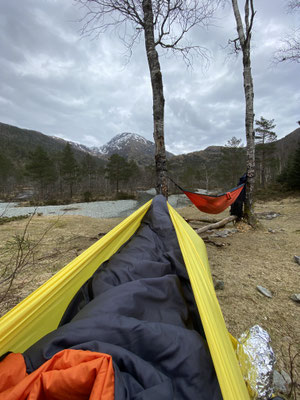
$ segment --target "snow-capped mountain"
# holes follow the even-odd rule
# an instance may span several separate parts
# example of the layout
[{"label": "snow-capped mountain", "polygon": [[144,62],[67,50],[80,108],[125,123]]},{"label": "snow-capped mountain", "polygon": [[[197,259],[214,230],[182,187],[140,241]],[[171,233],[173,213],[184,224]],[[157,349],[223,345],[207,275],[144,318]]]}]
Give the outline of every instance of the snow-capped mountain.
[{"label": "snow-capped mountain", "polygon": [[[75,142],[69,141],[56,137],[51,137],[54,139],[62,143],[69,143],[74,149],[79,150],[97,157],[106,160],[113,154],[118,154],[128,160],[132,159],[138,163],[138,164],[145,165],[154,163],[155,146],[153,142],[146,139],[141,135],[134,133],[125,132],[115,136],[106,144],[100,147],[89,147]],[[167,157],[170,157],[174,155],[167,152]]]},{"label": "snow-capped mountain", "polygon": [[66,140],[56,136],[49,136],[54,140],[64,144],[69,143],[72,148],[76,150],[82,151],[86,153],[88,153],[92,155],[95,155],[95,153],[92,148],[89,147],[76,142]]},{"label": "snow-capped mountain", "polygon": [[[127,159],[131,159],[135,160],[139,164],[149,164],[154,162],[155,146],[153,142],[146,139],[142,136],[138,134],[134,133],[125,132],[115,136],[106,144],[98,148],[94,148],[92,149],[95,155],[97,155],[102,158],[109,158],[113,154],[118,154],[123,157]],[[172,156],[171,152],[166,154],[169,156]]]},{"label": "snow-capped mountain", "polygon": [[133,146],[136,148],[141,148],[141,147],[146,149],[154,147],[154,143],[145,139],[145,138],[140,135],[133,133],[129,133],[125,132],[120,134],[119,134],[114,137],[105,145],[99,148],[100,153],[106,155],[110,155],[114,153],[120,152],[124,152],[124,150],[132,147]]}]

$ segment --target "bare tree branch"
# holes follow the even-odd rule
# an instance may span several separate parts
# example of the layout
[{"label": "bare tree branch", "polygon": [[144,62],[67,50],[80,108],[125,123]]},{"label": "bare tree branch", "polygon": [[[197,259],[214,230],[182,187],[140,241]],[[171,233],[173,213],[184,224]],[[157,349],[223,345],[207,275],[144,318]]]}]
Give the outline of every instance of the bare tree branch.
[{"label": "bare tree branch", "polygon": [[293,32],[289,34],[281,41],[281,45],[278,50],[274,53],[273,57],[273,61],[276,63],[284,62],[284,61],[300,63],[300,28],[296,28]]},{"label": "bare tree branch", "polygon": [[[281,44],[277,51],[273,55],[273,59],[272,61],[276,64],[287,61],[292,62],[300,63],[300,26],[286,35],[286,37],[281,40]],[[289,0],[287,7],[287,12],[300,12],[300,0]]]},{"label": "bare tree branch", "polygon": [[[132,49],[142,30],[144,34],[145,46],[151,81],[153,104],[153,117],[155,149],[156,177],[157,183],[156,187],[157,193],[162,193],[166,198],[168,194],[168,187],[166,173],[167,168],[164,135],[164,106],[165,102],[163,90],[163,83],[157,46],[181,54],[187,65],[191,65],[193,54],[207,56],[206,49],[183,40],[191,29],[196,26],[207,26],[211,20],[215,11],[221,0],[75,0],[75,2],[86,8],[86,15],[80,20],[83,24],[81,32],[84,35],[97,37],[109,28],[124,29],[121,37],[131,53]],[[129,22],[131,29],[128,35],[126,27]]]},{"label": "bare tree branch", "polygon": [[256,13],[254,10],[253,0],[250,0],[251,13],[250,18],[250,24],[249,21],[249,0],[247,0],[245,7],[245,11],[246,27],[246,43],[244,44],[247,44],[251,38],[251,34],[253,25],[254,19]]},{"label": "bare tree branch", "polygon": [[[166,50],[178,51],[183,57],[185,61],[193,52],[197,55],[208,57],[204,47],[197,45],[192,45],[187,42],[179,45],[187,33],[196,26],[208,26],[213,17],[215,11],[221,0],[153,0],[153,22],[155,38],[155,46],[160,46]],[[118,35],[130,52],[130,53],[140,34],[144,29],[144,17],[142,7],[142,0],[73,0],[78,4],[85,9],[85,15],[78,21],[82,23],[81,34],[83,37],[90,36],[93,38],[97,38],[109,29],[120,29],[123,25],[123,34]],[[131,25],[130,33],[127,32],[127,26],[129,22]],[[186,64],[191,65],[191,61]]]},{"label": "bare tree branch", "polygon": [[[15,235],[13,239],[10,243],[16,249],[9,249],[12,253],[10,260],[4,264],[4,270],[1,276],[3,278],[0,282],[0,285],[6,284],[8,282],[7,286],[2,294],[0,298],[0,303],[5,299],[11,288],[17,275],[30,263],[34,265],[35,251],[41,243],[47,234],[58,222],[60,218],[59,217],[51,224],[45,229],[37,241],[33,242],[30,241],[28,235],[28,230],[33,218],[36,213],[36,208],[34,213],[30,216],[23,230],[21,235]],[[11,271],[8,276],[5,276],[10,269]]]},{"label": "bare tree branch", "polygon": [[298,0],[290,0],[287,5],[288,12],[294,12],[300,10],[300,1]]}]

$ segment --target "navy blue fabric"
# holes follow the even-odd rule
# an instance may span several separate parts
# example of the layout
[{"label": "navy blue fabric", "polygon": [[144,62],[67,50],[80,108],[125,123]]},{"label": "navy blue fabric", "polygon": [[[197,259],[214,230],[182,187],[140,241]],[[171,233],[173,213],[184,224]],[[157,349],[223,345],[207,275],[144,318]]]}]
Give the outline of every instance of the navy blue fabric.
[{"label": "navy blue fabric", "polygon": [[[235,202],[231,205],[230,212],[231,215],[236,215],[239,221],[243,216],[243,206],[245,202],[246,198],[246,185],[245,185],[242,190]],[[238,185],[245,184],[247,183],[247,174],[245,173],[239,180]]]},{"label": "navy blue fabric", "polygon": [[80,290],[70,304],[58,328],[43,338],[24,353],[28,373],[33,371],[59,351],[67,348],[89,350],[110,354],[113,360],[115,373],[115,399],[169,400],[180,399],[218,400],[222,398],[212,362],[206,343],[202,335],[202,328],[174,229],[170,219],[165,199],[158,195],[154,200],[137,233],[107,262],[102,265]]}]

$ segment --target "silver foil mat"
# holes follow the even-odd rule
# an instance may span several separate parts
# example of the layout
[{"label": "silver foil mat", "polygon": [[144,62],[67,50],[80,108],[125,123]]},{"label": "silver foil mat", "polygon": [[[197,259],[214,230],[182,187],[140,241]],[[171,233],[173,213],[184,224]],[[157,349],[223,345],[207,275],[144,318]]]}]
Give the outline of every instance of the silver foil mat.
[{"label": "silver foil mat", "polygon": [[266,400],[270,398],[273,392],[273,376],[276,359],[273,351],[270,345],[271,340],[269,334],[262,328],[258,325],[255,325],[239,337],[237,348],[237,354],[243,376],[248,388],[250,395],[252,399]]}]

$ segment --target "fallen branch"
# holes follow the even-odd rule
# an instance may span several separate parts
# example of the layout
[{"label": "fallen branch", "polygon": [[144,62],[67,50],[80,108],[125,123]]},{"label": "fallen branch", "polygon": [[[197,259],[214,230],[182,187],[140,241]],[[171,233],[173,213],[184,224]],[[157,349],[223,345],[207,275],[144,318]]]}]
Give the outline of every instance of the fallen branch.
[{"label": "fallen branch", "polygon": [[228,223],[233,221],[237,219],[237,216],[232,215],[232,216],[227,217],[220,221],[216,223],[211,224],[198,229],[195,231],[199,234],[207,231],[207,230],[219,228],[226,225]]},{"label": "fallen branch", "polygon": [[216,219],[203,218],[199,219],[193,219],[185,218],[185,221],[189,223],[198,222],[212,223],[216,223],[219,221]]}]

